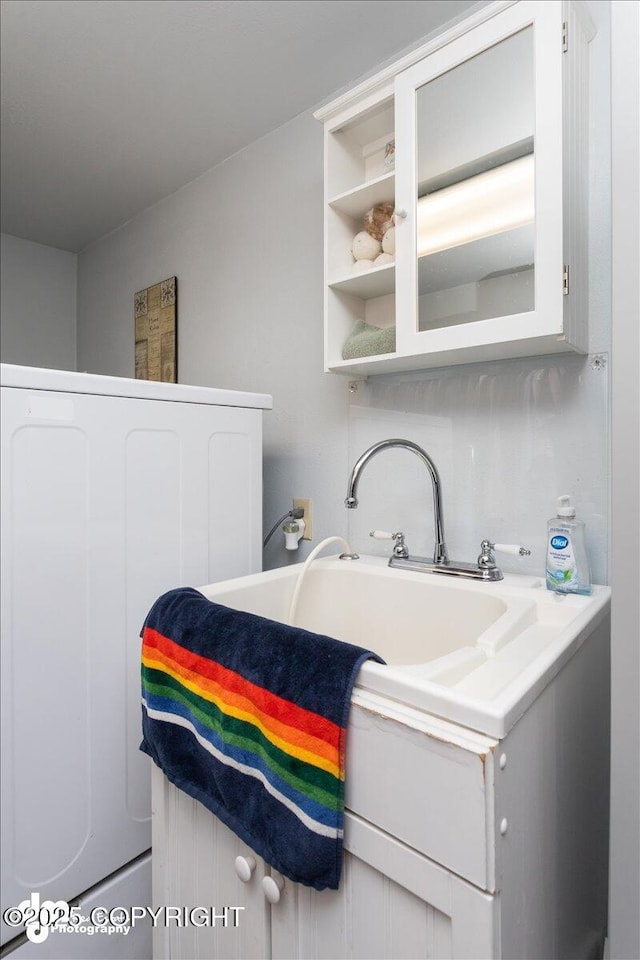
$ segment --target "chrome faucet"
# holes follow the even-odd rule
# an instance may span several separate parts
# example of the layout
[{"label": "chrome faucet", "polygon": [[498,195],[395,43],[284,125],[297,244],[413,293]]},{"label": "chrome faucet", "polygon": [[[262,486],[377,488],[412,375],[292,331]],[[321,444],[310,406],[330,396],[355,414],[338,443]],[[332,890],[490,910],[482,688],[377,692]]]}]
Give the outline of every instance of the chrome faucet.
[{"label": "chrome faucet", "polygon": [[436,466],[424,449],[411,441],[400,439],[388,439],[375,444],[365,451],[357,461],[350,476],[345,506],[349,509],[354,509],[358,507],[357,492],[360,477],[365,466],[373,456],[386,449],[401,448],[409,450],[417,455],[425,465],[431,478],[433,494],[435,539],[433,564],[443,564],[448,562],[448,555],[444,535],[444,524],[442,511],[441,483]]},{"label": "chrome faucet", "polygon": [[503,580],[503,574],[496,564],[492,551],[496,550],[518,556],[528,556],[530,551],[518,545],[496,544],[486,540],[482,541],[480,554],[475,564],[450,561],[444,537],[444,522],[442,512],[441,482],[436,466],[425,450],[411,441],[400,439],[389,439],[377,443],[366,450],[357,461],[350,475],[345,506],[350,510],[358,507],[357,490],[362,471],[371,458],[385,449],[400,448],[406,449],[416,454],[427,468],[432,484],[434,511],[435,542],[433,559],[411,556],[405,542],[403,533],[385,533],[375,530],[369,535],[377,539],[391,539],[396,542],[388,566],[423,572],[438,573],[488,581]]}]

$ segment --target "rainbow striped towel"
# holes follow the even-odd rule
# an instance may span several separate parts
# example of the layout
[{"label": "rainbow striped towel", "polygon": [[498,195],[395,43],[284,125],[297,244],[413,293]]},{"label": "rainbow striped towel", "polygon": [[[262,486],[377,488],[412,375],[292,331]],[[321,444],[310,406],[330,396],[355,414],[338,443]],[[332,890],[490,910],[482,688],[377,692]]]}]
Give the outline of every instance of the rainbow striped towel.
[{"label": "rainbow striped towel", "polygon": [[364,659],[381,659],[365,649],[213,603],[193,588],[181,588],[162,595],[149,612],[142,633],[142,713],[143,739],[140,749],[147,753],[174,784],[205,805],[272,866],[291,879],[318,889],[338,888],[342,863],[345,741],[350,699],[355,677]]}]

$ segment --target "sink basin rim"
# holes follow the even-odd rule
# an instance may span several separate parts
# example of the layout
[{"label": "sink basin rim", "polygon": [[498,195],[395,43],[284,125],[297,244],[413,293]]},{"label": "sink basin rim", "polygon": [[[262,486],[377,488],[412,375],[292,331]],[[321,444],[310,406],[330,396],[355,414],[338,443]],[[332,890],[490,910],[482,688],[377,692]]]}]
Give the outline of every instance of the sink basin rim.
[{"label": "sink basin rim", "polygon": [[[469,694],[453,686],[445,686],[428,676],[418,676],[420,669],[436,665],[436,672],[449,668],[450,654],[422,664],[384,665],[371,661],[364,662],[353,691],[363,690],[497,738],[503,737],[584,640],[608,615],[610,604],[610,587],[595,585],[591,597],[572,595],[557,597],[548,591],[542,578],[507,573],[503,581],[495,582],[430,577],[423,573],[390,568],[383,557],[361,556],[360,560],[347,564],[336,555],[315,560],[312,569],[344,564],[352,570],[357,562],[363,575],[408,580],[430,589],[435,584],[444,591],[481,593],[502,600],[508,608],[481,636],[473,649],[483,649],[477,644],[505,618],[511,629],[517,630],[519,621],[524,630],[517,637],[523,638],[530,628],[546,638],[538,649],[534,640],[523,668],[497,695],[490,697]],[[288,610],[287,596],[291,594],[302,563],[219,582],[198,588],[209,599],[223,604],[238,591],[244,594],[256,587],[273,589],[275,601],[280,602],[279,613],[253,609],[251,605],[238,607],[283,622],[282,605]],[[487,659],[499,667],[502,652],[509,650],[509,642],[493,645],[487,641],[484,645]],[[537,613],[537,624],[527,626],[525,621],[534,608]]]}]

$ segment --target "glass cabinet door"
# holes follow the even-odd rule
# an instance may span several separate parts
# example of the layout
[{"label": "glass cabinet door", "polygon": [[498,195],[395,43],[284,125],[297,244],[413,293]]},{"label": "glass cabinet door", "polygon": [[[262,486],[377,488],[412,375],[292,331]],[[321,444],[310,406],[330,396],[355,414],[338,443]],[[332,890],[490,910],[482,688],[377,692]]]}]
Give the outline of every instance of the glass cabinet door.
[{"label": "glass cabinet door", "polygon": [[398,351],[446,353],[451,350],[562,332],[562,92],[561,4],[523,2],[499,14],[402,73],[396,80],[396,135],[397,207],[407,212],[396,231],[397,311]]}]

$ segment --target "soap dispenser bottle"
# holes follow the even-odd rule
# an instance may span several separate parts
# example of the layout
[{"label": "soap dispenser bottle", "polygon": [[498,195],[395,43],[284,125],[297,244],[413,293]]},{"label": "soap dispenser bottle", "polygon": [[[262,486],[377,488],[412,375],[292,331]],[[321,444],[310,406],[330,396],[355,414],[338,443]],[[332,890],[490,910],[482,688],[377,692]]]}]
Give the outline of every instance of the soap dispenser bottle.
[{"label": "soap dispenser bottle", "polygon": [[563,495],[558,498],[557,516],[548,520],[546,575],[547,588],[557,593],[573,593],[587,595],[592,592],[588,559],[585,542],[585,525],[583,521],[576,519],[575,509],[571,504],[571,496]]}]

